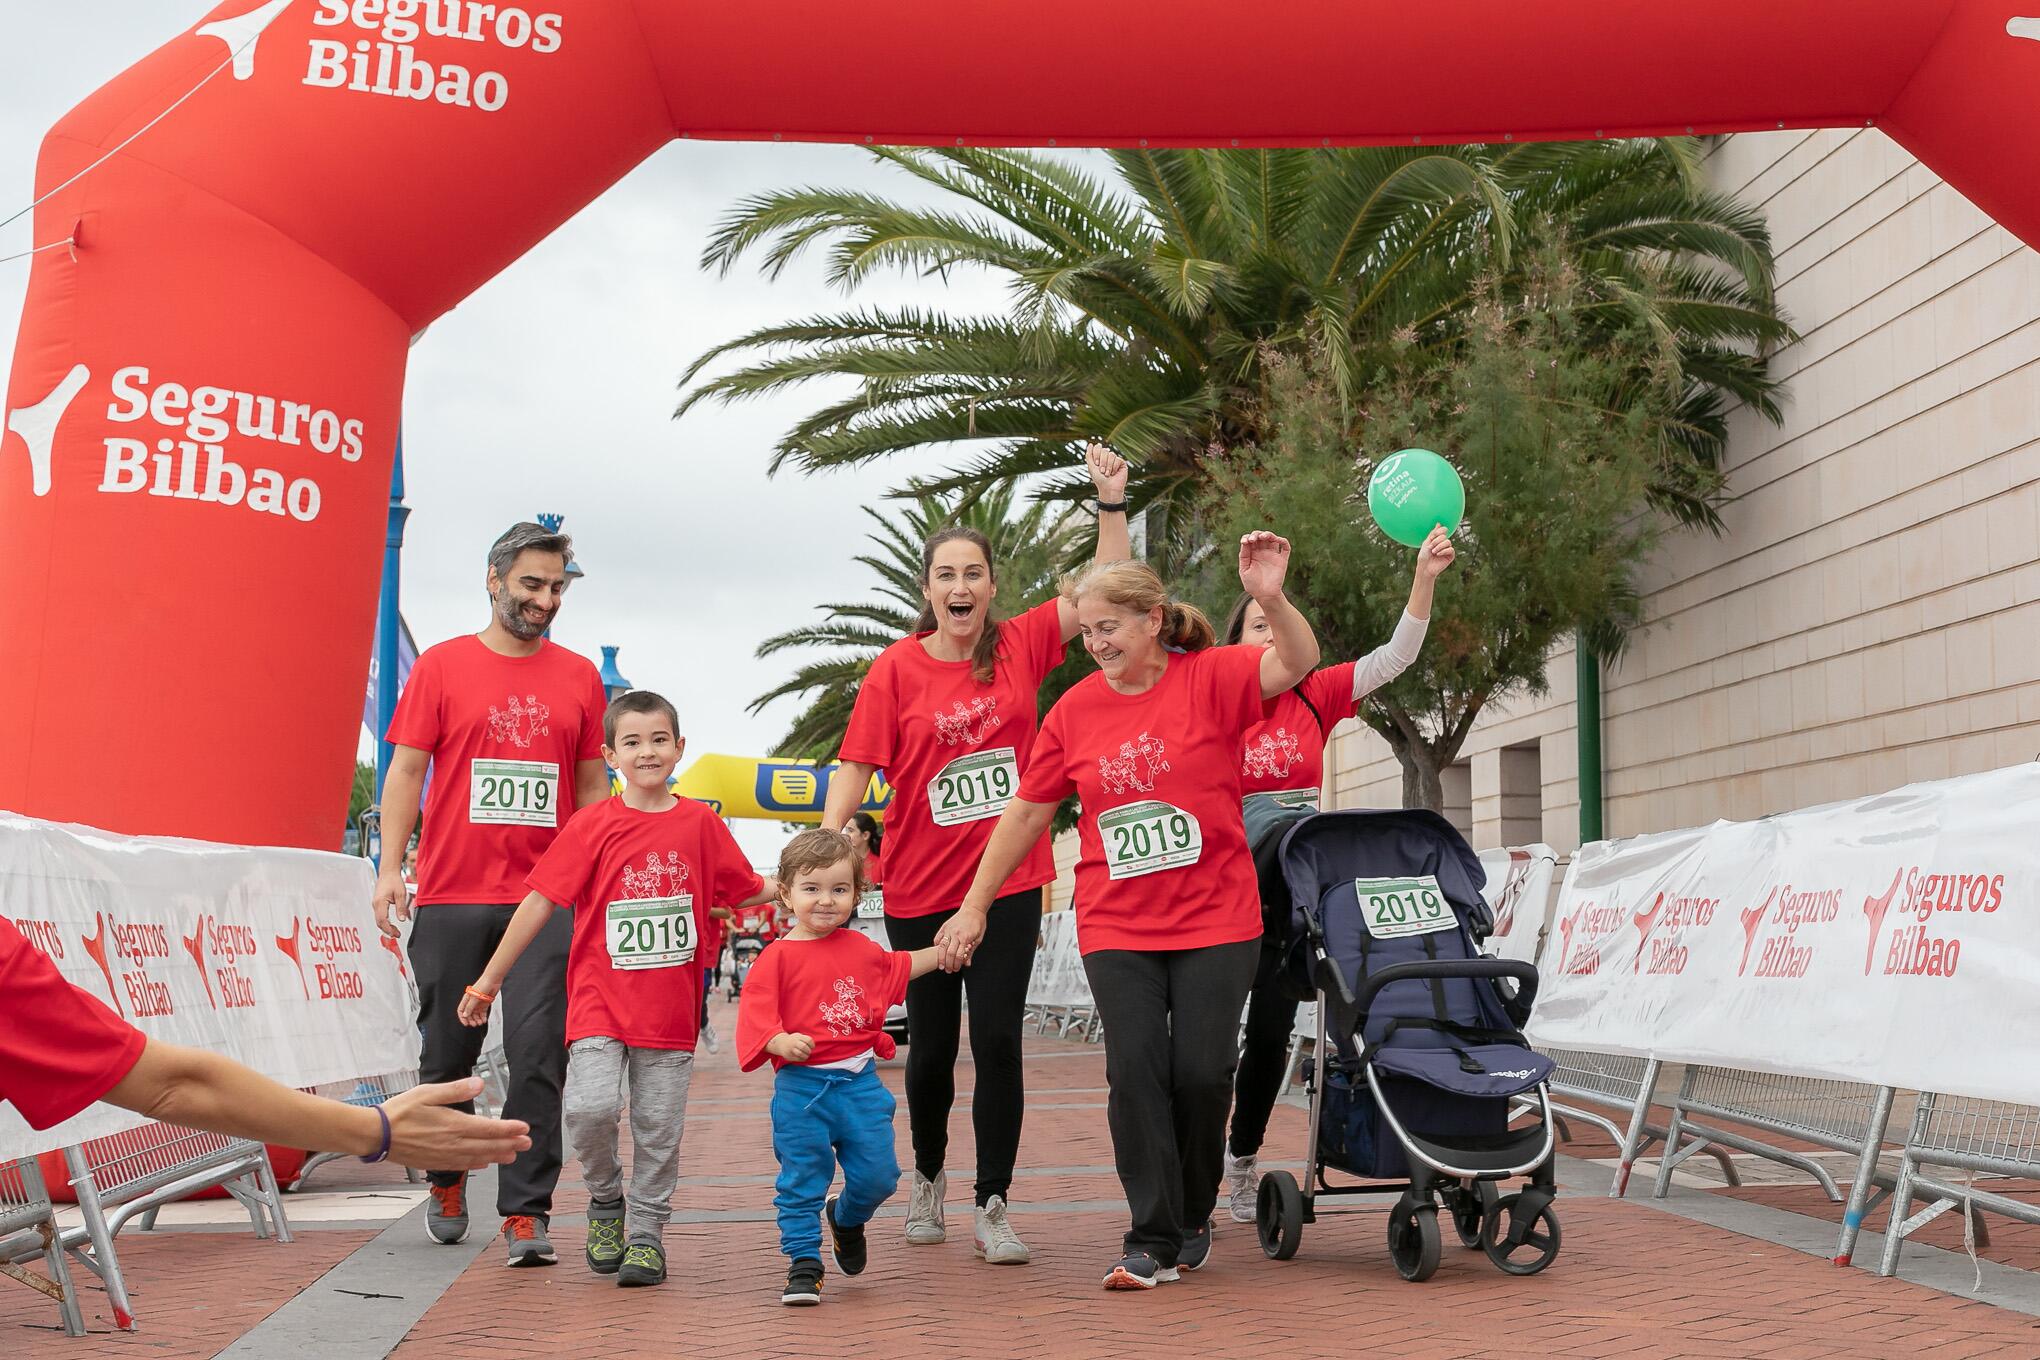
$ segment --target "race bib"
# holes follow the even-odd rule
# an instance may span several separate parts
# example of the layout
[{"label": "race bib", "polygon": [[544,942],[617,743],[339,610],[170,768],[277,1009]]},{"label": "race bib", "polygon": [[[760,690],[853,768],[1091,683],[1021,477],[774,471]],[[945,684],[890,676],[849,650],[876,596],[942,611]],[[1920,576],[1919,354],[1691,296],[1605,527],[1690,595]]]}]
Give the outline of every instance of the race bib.
[{"label": "race bib", "polygon": [[861,895],[856,908],[856,916],[860,919],[878,919],[883,917],[884,913],[882,892],[873,889]]},{"label": "race bib", "polygon": [[1411,878],[1355,879],[1354,887],[1368,933],[1376,939],[1386,939],[1437,932],[1455,927],[1456,917],[1433,875]]},{"label": "race bib", "polygon": [[516,760],[475,759],[471,762],[469,819],[472,824],[502,824],[556,826],[560,768],[554,763]]},{"label": "race bib", "polygon": [[616,901],[609,903],[606,917],[608,953],[612,967],[622,970],[666,968],[691,962],[697,953],[692,893],[682,893],[670,897]]},{"label": "race bib", "polygon": [[928,786],[928,801],[933,822],[944,827],[1000,816],[1018,788],[1016,751],[1008,746],[960,756],[942,768]]},{"label": "race bib", "polygon": [[1201,825],[1192,814],[1161,801],[1145,801],[1109,810],[1098,816],[1098,828],[1111,880],[1130,878],[1196,863],[1202,855]]}]

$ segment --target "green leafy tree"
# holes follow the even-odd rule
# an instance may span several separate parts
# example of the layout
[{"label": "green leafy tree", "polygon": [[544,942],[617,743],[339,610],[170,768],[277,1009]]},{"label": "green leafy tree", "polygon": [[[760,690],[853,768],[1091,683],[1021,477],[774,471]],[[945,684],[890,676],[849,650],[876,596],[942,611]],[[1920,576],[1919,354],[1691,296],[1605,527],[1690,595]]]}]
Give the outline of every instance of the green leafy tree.
[{"label": "green leafy tree", "polygon": [[914,497],[893,515],[864,507],[874,527],[866,536],[871,549],[854,559],[871,572],[876,593],[864,601],[818,605],[823,621],[770,636],[756,650],[760,659],[791,651],[827,650],[827,655],[802,662],[788,679],[748,705],[753,714],[783,697],[802,696],[808,701],[775,748],[775,754],[802,759],[831,760],[840,746],[863,677],[882,650],[911,631],[925,604],[920,588],[922,544],[935,532],[954,523],[980,531],[992,543],[998,584],[992,618],[1007,618],[1049,598],[1058,572],[1077,549],[1083,529],[1061,509],[1038,501],[1019,509],[1017,487],[1009,482],[982,489],[975,496],[952,493]]},{"label": "green leafy tree", "polygon": [[358,761],[354,770],[346,819],[346,827],[351,828],[358,826],[361,813],[375,802],[375,765]]},{"label": "green leafy tree", "polygon": [[[1664,519],[1648,508],[1664,423],[1676,419],[1683,392],[1675,366],[1653,360],[1656,342],[1647,332],[1588,338],[1592,315],[1580,307],[1562,260],[1546,254],[1530,270],[1545,280],[1534,303],[1506,296],[1496,279],[1477,283],[1468,311],[1466,341],[1451,364],[1436,364],[1412,346],[1349,406],[1320,366],[1271,357],[1267,442],[1212,456],[1201,520],[1218,542],[1254,528],[1274,528],[1295,542],[1289,592],[1316,627],[1327,661],[1361,657],[1388,637],[1407,597],[1414,551],[1385,538],[1366,511],[1365,488],[1375,460],[1409,445],[1435,448],[1455,463],[1467,488],[1467,509],[1456,563],[1439,581],[1426,643],[1415,665],[1364,702],[1360,717],[1386,740],[1402,765],[1405,805],[1442,808],[1441,770],[1453,762],[1482,708],[1516,693],[1545,693],[1545,658],[1558,640],[1580,628],[1609,655],[1641,615],[1634,575],[1660,536]],[[1207,598],[1218,604],[1231,598],[1214,553],[1202,576]]]},{"label": "green leafy tree", "polygon": [[[1136,463],[1130,497],[1165,544],[1195,545],[1176,531],[1203,487],[1207,457],[1267,439],[1267,355],[1309,356],[1347,413],[1384,364],[1456,366],[1467,345],[1475,290],[1485,286],[1511,305],[1535,301],[1524,258],[1556,254],[1570,280],[1573,340],[1628,373],[1601,393],[1615,413],[1643,385],[1675,396],[1649,428],[1651,502],[1685,521],[1711,523],[1728,410],[1740,403],[1777,418],[1763,352],[1791,334],[1773,301],[1771,245],[1760,213],[1700,184],[1696,141],[1679,138],[1497,146],[1244,151],[1126,150],[1108,154],[1109,180],[1056,153],[976,149],[876,148],[878,160],[945,192],[939,207],[908,206],[879,194],[811,186],[743,200],[719,226],[703,262],[725,272],[755,254],[771,276],[809,248],[826,249],[830,281],[850,293],[880,269],[934,277],[970,265],[1008,280],[1012,306],[1002,317],[951,316],[935,308],[865,308],[824,313],[761,329],[707,351],[687,370],[679,415],[701,400],[737,401],[821,378],[853,377],[856,388],[798,421],[778,442],[772,465],[814,470],[956,443],[977,451],[913,489],[936,493],[1066,469],[1082,440],[1108,441]],[[1062,478],[1040,494],[1074,501],[1088,492],[1081,479]]]}]

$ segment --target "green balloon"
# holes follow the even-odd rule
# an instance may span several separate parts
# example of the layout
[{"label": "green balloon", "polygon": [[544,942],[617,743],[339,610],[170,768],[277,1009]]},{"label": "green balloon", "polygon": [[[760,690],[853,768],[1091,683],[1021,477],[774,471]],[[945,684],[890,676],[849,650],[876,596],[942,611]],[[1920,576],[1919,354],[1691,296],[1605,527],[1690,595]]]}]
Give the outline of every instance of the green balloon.
[{"label": "green balloon", "polygon": [[1419,448],[1405,448],[1380,461],[1372,475],[1367,494],[1369,509],[1380,528],[1392,539],[1409,547],[1420,547],[1434,526],[1443,525],[1449,532],[1456,530],[1464,513],[1465,497],[1462,482],[1450,462],[1435,452]]}]

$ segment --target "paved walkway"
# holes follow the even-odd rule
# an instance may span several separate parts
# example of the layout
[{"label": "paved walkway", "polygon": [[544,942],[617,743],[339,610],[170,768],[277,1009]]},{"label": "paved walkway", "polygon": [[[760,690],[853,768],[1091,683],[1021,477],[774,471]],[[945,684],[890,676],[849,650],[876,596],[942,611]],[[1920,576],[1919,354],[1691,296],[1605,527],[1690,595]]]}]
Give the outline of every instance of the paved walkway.
[{"label": "paved walkway", "polygon": [[[1510,1354],[1592,1357],[2040,1356],[2040,1281],[2022,1269],[1992,1266],[1983,1301],[1968,1296],[1969,1262],[1929,1248],[1907,1248],[1914,1274],[1960,1285],[1941,1288],[1834,1267],[1816,1253],[1833,1238],[1826,1208],[1792,1186],[1760,1186],[1732,1194],[1687,1187],[1662,1204],[1599,1198],[1607,1176],[1588,1143],[1562,1163],[1564,1253],[1544,1275],[1516,1280],[1452,1245],[1436,1278],[1421,1286],[1400,1282],[1386,1258],[1383,1205],[1322,1217],[1290,1263],[1266,1261],[1247,1226],[1221,1223],[1210,1267],[1148,1294],[1109,1294],[1097,1287],[1125,1221],[1105,1130],[1102,1049],[1045,1038],[1028,1043],[1029,1119],[1014,1219],[1037,1256],[1032,1267],[988,1268],[970,1254],[968,1180],[973,1153],[965,1100],[954,1123],[949,1243],[910,1249],[899,1236],[898,1201],[874,1227],[872,1267],[855,1280],[830,1275],[821,1309],[787,1310],[775,1301],[783,1272],[772,1224],[768,1076],[738,1074],[728,1053],[704,1058],[689,1113],[666,1288],[624,1291],[580,1266],[586,1198],[569,1164],[553,1232],[563,1261],[551,1270],[506,1271],[485,1210],[461,1248],[428,1245],[416,1193],[387,1169],[335,1164],[289,1201],[299,1240],[286,1246],[254,1241],[222,1211],[185,1206],[176,1225],[120,1239],[143,1330],[110,1334],[102,1294],[87,1298],[95,1335],[67,1341],[36,1296],[0,1280],[0,1354],[29,1357],[360,1356],[406,1360],[541,1354],[740,1356],[1351,1356],[1471,1357]],[[1304,1147],[1303,1111],[1282,1107],[1270,1135],[1269,1163],[1294,1162]],[[2034,1265],[2034,1237],[2006,1225],[1996,1259]],[[1873,1236],[1858,1257],[1875,1260]]]}]

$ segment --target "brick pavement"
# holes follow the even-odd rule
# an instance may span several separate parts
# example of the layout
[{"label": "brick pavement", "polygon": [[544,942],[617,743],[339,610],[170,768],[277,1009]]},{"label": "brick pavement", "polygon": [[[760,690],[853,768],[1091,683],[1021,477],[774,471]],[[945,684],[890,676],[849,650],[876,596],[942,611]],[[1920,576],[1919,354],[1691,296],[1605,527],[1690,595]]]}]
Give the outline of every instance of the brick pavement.
[{"label": "brick pavement", "polygon": [[[872,1268],[855,1280],[830,1275],[821,1309],[787,1310],[775,1301],[783,1270],[771,1219],[770,1076],[737,1074],[729,1053],[703,1058],[693,1095],[669,1249],[674,1279],[662,1289],[623,1291],[579,1265],[586,1198],[570,1164],[558,1201],[559,1267],[509,1272],[492,1244],[433,1306],[393,1353],[405,1359],[542,1354],[750,1356],[870,1355],[1105,1356],[1464,1356],[1671,1357],[2040,1356],[2040,1323],[2024,1315],[1868,1273],[1641,1206],[1580,1195],[1561,1198],[1566,1248],[1544,1275],[1514,1280],[1448,1242],[1444,1266],[1427,1285],[1403,1284],[1387,1261],[1381,1207],[1324,1215],[1290,1263],[1263,1259],[1248,1227],[1222,1223],[1210,1268],[1148,1294],[1108,1294],[1097,1286],[1125,1224],[1104,1124],[1102,1049],[1044,1039],[1028,1042],[1029,1114],[1014,1220],[1037,1254],[1032,1267],[987,1268],[970,1254],[967,1175],[950,1190],[950,1243],[911,1249],[899,1238],[899,1201],[874,1225]],[[359,1231],[311,1230],[283,1249],[236,1235],[158,1234],[132,1256],[152,1295],[145,1333],[72,1342],[37,1332],[22,1354],[208,1356],[365,1238]],[[1303,1112],[1279,1108],[1264,1155],[1271,1163],[1295,1160],[1303,1150]],[[973,1159],[966,1094],[952,1123],[951,1167],[968,1169]],[[1761,1187],[1749,1197],[1795,1209],[1794,1187]],[[2026,1242],[2025,1232],[2003,1225],[2002,1240]],[[906,1163],[905,1110],[897,1133]]]}]

